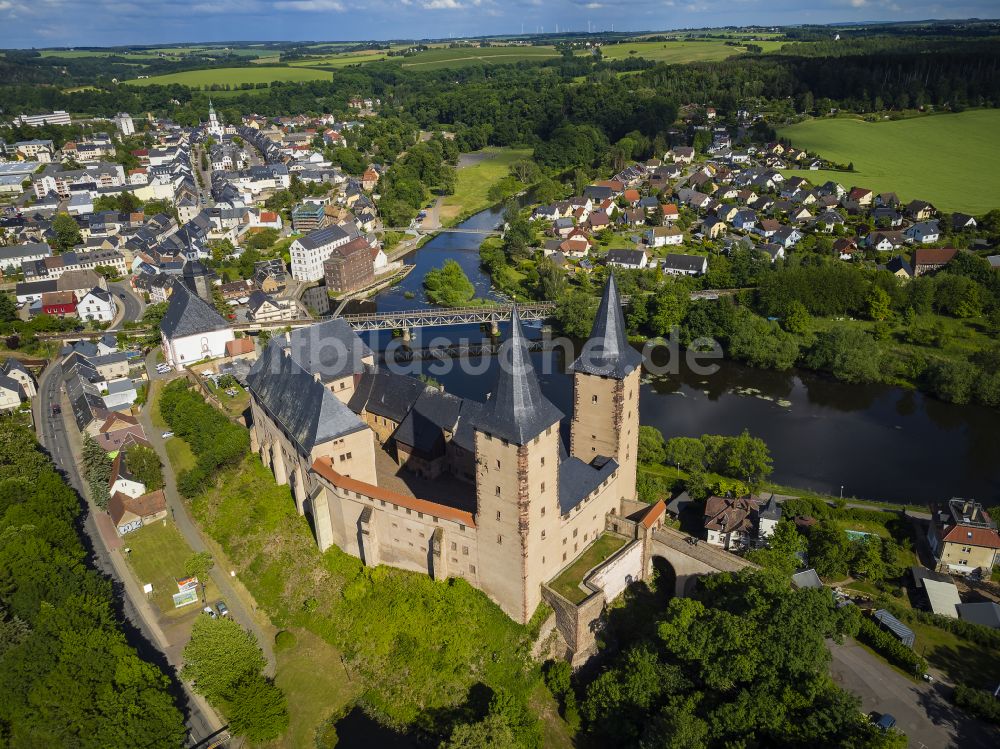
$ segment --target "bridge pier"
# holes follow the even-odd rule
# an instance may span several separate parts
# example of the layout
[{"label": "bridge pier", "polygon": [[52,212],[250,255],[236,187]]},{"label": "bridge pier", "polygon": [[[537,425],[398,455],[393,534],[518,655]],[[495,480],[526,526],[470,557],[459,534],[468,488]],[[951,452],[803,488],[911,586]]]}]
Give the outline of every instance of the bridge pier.
[{"label": "bridge pier", "polygon": [[412,338],[412,333],[410,328],[404,327],[402,330],[402,340],[406,343],[411,342]]},{"label": "bridge pier", "polygon": [[490,333],[491,337],[495,337],[499,336],[499,324],[495,321],[491,321],[490,326]]}]

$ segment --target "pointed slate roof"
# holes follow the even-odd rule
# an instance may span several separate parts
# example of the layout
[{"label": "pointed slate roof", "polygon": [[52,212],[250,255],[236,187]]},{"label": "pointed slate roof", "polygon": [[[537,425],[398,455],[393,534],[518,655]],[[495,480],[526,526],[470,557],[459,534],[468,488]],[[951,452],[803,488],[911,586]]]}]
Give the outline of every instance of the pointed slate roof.
[{"label": "pointed slate roof", "polygon": [[257,398],[257,403],[282,425],[304,453],[308,454],[315,446],[366,428],[365,424],[344,404],[288,354],[282,346],[283,338],[278,338],[271,341],[247,376],[248,387]]},{"label": "pointed slate roof", "polygon": [[593,375],[623,379],[634,370],[641,366],[642,356],[628,344],[620,299],[613,273],[611,274],[606,285],[590,337],[581,354],[571,366],[572,371]]},{"label": "pointed slate roof", "polygon": [[168,308],[161,321],[161,331],[169,338],[188,336],[228,328],[227,322],[216,310],[181,283],[175,281]]},{"label": "pointed slate roof", "polygon": [[485,405],[483,415],[478,426],[480,430],[519,445],[527,444],[543,431],[563,418],[563,413],[542,395],[530,358],[516,306],[511,315],[512,337],[501,346],[499,359],[500,367],[497,382],[491,397]]}]

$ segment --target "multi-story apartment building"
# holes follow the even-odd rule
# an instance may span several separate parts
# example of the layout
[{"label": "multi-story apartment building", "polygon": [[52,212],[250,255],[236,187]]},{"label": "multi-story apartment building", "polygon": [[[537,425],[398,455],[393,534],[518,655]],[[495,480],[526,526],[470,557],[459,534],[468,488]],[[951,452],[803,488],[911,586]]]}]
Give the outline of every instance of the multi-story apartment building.
[{"label": "multi-story apartment building", "polygon": [[350,234],[341,227],[334,225],[313,231],[304,237],[295,240],[290,246],[291,260],[291,273],[294,280],[309,281],[317,281],[324,278],[324,263],[335,249],[348,243],[351,239]]}]

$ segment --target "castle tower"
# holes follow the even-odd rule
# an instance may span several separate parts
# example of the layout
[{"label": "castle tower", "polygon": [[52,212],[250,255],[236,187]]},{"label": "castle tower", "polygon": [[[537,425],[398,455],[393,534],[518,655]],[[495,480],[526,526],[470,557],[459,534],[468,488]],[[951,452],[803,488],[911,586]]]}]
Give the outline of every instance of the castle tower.
[{"label": "castle tower", "polygon": [[571,426],[570,454],[588,463],[598,456],[612,457],[620,464],[620,478],[618,482],[623,498],[634,498],[635,493],[639,423],[639,383],[642,357],[627,341],[620,299],[614,278],[611,274],[606,285],[591,334],[581,354],[571,366],[574,376],[574,411]]},{"label": "castle tower", "polygon": [[524,623],[530,619],[541,599],[541,585],[550,576],[557,551],[560,514],[558,485],[560,450],[559,422],[564,415],[542,395],[530,358],[516,308],[511,316],[512,336],[500,349],[500,371],[494,392],[485,406],[483,417],[475,428],[476,478],[479,585],[516,621]]}]

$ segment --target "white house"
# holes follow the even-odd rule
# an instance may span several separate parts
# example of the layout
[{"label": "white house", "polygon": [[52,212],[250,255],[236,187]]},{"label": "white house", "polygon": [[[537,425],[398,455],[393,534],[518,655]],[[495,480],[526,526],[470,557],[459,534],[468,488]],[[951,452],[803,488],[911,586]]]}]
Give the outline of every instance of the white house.
[{"label": "white house", "polygon": [[226,343],[235,339],[234,333],[224,318],[209,305],[180,282],[175,281],[168,308],[161,322],[161,340],[165,361],[179,371],[191,364],[202,360],[224,356]]},{"label": "white house", "polygon": [[301,238],[295,240],[290,246],[291,262],[291,275],[295,280],[308,281],[317,281],[324,279],[324,271],[323,264],[330,256],[334,249],[348,243],[351,239],[351,235],[339,226],[333,225],[316,230]]},{"label": "white house", "polygon": [[671,226],[659,226],[650,228],[646,232],[646,240],[647,244],[653,247],[674,246],[682,244],[683,240],[683,232],[678,228]]},{"label": "white house", "polygon": [[114,318],[116,311],[115,303],[112,295],[109,291],[96,287],[79,299],[77,311],[79,317],[83,320],[91,320],[101,322],[110,322]]},{"label": "white house", "polygon": [[614,249],[609,251],[606,256],[606,262],[608,266],[621,268],[636,269],[641,269],[647,267],[648,263],[648,257],[644,251],[640,250],[634,250]]},{"label": "white house", "polygon": [[0,270],[6,273],[19,271],[23,263],[36,261],[53,256],[49,244],[38,242],[30,242],[28,243],[0,247]]},{"label": "white house", "polygon": [[17,409],[27,398],[23,388],[19,382],[13,378],[5,375],[0,375],[0,412]]},{"label": "white house", "polygon": [[686,275],[695,276],[702,275],[708,271],[708,260],[706,256],[680,254],[672,253],[667,255],[663,262],[663,269],[665,274],[672,275]]},{"label": "white house", "polygon": [[14,380],[20,384],[25,394],[29,398],[34,397],[37,393],[37,386],[34,378],[24,365],[18,360],[12,357],[8,357],[0,367],[0,375]]},{"label": "white house", "polygon": [[129,497],[134,498],[144,495],[147,490],[144,484],[131,474],[126,463],[126,450],[122,449],[118,452],[113,463],[112,468],[109,492],[111,496],[119,492]]},{"label": "white house", "polygon": [[919,244],[930,243],[938,241],[940,234],[939,226],[937,221],[927,221],[915,223],[904,232],[906,238],[912,242]]}]

